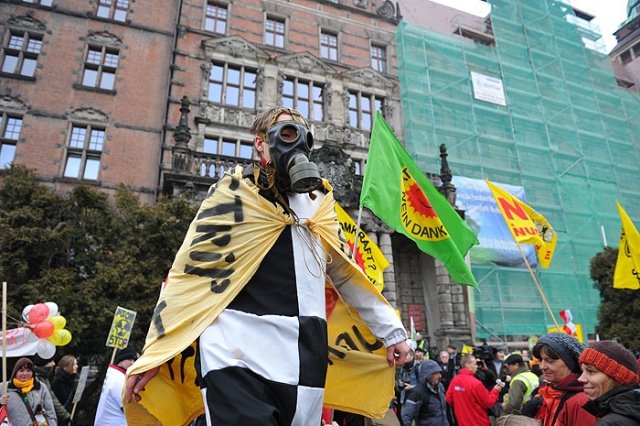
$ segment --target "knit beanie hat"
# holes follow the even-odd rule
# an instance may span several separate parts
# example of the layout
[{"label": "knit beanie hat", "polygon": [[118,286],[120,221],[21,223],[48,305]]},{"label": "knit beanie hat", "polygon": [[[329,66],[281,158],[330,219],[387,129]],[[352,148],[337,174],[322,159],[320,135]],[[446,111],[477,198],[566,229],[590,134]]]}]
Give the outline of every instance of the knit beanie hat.
[{"label": "knit beanie hat", "polygon": [[115,357],[114,364],[117,364],[116,365],[125,360],[137,360],[137,352],[134,348],[130,347],[127,347],[119,352],[117,356]]},{"label": "knit beanie hat", "polygon": [[50,363],[50,362],[55,360],[53,356],[49,358],[43,358],[37,354],[36,354],[33,359],[34,366],[43,367]]},{"label": "knit beanie hat", "polygon": [[16,375],[20,368],[26,364],[27,365],[28,365],[32,372],[33,370],[34,372],[34,365],[31,359],[24,357],[26,358],[21,358],[16,361],[16,363],[14,367],[11,375],[11,379],[15,378]]},{"label": "knit beanie hat", "polygon": [[639,382],[638,371],[638,363],[632,353],[623,346],[617,343],[610,341],[601,341],[593,344],[582,353],[579,359],[580,364],[584,363],[592,365],[599,370],[619,383],[624,385]]},{"label": "knit beanie hat", "polygon": [[578,361],[581,354],[585,348],[579,341],[578,339],[563,332],[552,332],[540,337],[533,349],[533,353],[536,358],[540,359],[540,351],[544,345],[548,346],[557,353],[559,357],[574,374],[580,372],[580,365]]}]

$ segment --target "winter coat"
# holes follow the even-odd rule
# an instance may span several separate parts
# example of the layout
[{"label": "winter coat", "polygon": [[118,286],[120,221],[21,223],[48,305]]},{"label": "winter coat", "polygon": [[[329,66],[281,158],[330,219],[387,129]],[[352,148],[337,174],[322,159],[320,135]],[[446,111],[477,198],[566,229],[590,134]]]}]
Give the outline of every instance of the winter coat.
[{"label": "winter coat", "polygon": [[[50,392],[55,412],[57,417],[58,423],[61,426],[67,425],[70,420],[70,414],[60,402],[56,396],[54,392]],[[47,388],[51,390],[51,386],[50,382],[48,378],[53,367],[48,368],[44,367],[34,366],[36,378],[46,385]]]},{"label": "winter coat", "polygon": [[490,426],[490,422],[486,410],[492,408],[497,401],[499,396],[499,391],[496,387],[490,391],[487,390],[481,381],[477,379],[471,371],[463,368],[458,376],[454,377],[446,393],[446,402],[453,406],[455,415],[459,426]]},{"label": "winter coat", "polygon": [[[28,403],[35,415],[36,414],[38,406],[42,406],[42,412],[50,426],[58,426],[55,410],[53,406],[51,395],[49,389],[40,381],[34,379],[34,385],[30,392],[26,395],[28,399]],[[11,420],[13,426],[33,426],[33,422],[23,401],[24,395],[20,389],[15,387],[12,382],[8,382],[7,393],[9,397],[7,405],[8,415]]]},{"label": "winter coat", "polygon": [[597,426],[640,426],[640,386],[637,382],[633,384],[618,386],[594,400],[586,403],[583,408],[590,413],[600,419],[594,424]]},{"label": "winter coat", "polygon": [[72,409],[72,402],[75,392],[75,375],[68,372],[61,368],[57,372],[52,382],[51,389],[65,409],[70,412]]},{"label": "winter coat", "polygon": [[415,426],[449,426],[446,412],[447,408],[446,403],[444,386],[440,383],[435,387],[427,381],[419,384],[409,396],[406,401],[402,411],[402,418],[403,426],[410,426],[415,419]]},{"label": "winter coat", "polygon": [[[578,381],[579,373],[573,373],[568,376],[562,381],[556,385],[549,384],[540,388],[539,393],[543,398],[544,401],[539,411],[537,418],[543,421],[543,426],[591,426],[595,424],[596,418],[581,407],[588,401],[583,391],[583,385]],[[565,398],[565,402],[560,409],[560,405],[563,398],[568,393],[573,394]],[[554,419],[557,410],[559,411],[555,423]]]},{"label": "winter coat", "polygon": [[411,426],[414,419],[416,426],[449,426],[447,418],[447,407],[444,387],[440,382],[435,386],[428,381],[434,374],[442,371],[438,363],[430,360],[425,360],[420,367],[420,374],[421,381],[415,389],[407,398],[402,413],[402,420],[403,426]]}]

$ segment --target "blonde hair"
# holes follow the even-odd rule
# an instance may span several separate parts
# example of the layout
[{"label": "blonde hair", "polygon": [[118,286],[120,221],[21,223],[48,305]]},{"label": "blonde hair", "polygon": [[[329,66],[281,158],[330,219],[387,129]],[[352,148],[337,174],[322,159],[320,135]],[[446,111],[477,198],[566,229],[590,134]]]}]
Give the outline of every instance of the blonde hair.
[{"label": "blonde hair", "polygon": [[269,129],[276,121],[278,116],[282,114],[288,114],[292,116],[294,121],[300,122],[308,128],[310,127],[304,118],[297,110],[286,107],[274,106],[264,111],[258,115],[251,126],[250,131],[266,141],[267,139],[267,133]]},{"label": "blonde hair", "polygon": [[76,361],[76,358],[72,355],[65,355],[59,360],[58,364],[58,368],[66,371],[67,368],[72,367]]}]

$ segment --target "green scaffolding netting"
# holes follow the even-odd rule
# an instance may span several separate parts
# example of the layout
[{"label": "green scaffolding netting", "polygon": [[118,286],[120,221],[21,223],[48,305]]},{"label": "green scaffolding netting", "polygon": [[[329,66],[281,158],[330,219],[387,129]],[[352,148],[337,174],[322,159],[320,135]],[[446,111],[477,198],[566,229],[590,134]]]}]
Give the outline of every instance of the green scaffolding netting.
[{"label": "green scaffolding netting", "polygon": [[[489,0],[495,45],[487,46],[462,37],[435,32],[404,22],[397,27],[396,35],[406,149],[423,171],[432,173],[439,170],[439,146],[446,143],[449,164],[454,175],[482,179],[524,187],[528,203],[547,217],[557,231],[558,242],[551,268],[540,271],[539,281],[554,314],[569,308],[585,333],[594,334],[600,297],[589,275],[589,260],[603,248],[603,234],[610,246],[617,247],[621,226],[615,203],[618,199],[632,219],[640,217],[640,97],[617,86],[608,56],[598,48],[599,29],[575,16],[570,5],[550,0]],[[471,265],[482,290],[474,294],[478,337],[543,334],[553,322],[527,269],[485,265]],[[472,72],[502,81],[506,106],[477,99],[473,94]]]}]

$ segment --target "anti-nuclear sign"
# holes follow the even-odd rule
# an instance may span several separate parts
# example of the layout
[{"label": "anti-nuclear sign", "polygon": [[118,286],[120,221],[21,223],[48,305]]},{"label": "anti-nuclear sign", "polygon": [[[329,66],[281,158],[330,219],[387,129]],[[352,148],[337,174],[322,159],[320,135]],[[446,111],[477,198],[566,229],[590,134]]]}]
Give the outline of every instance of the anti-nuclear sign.
[{"label": "anti-nuclear sign", "polygon": [[118,306],[116,310],[110,331],[107,339],[106,346],[110,347],[114,347],[119,349],[123,349],[127,347],[130,336],[136,316],[136,312]]}]

